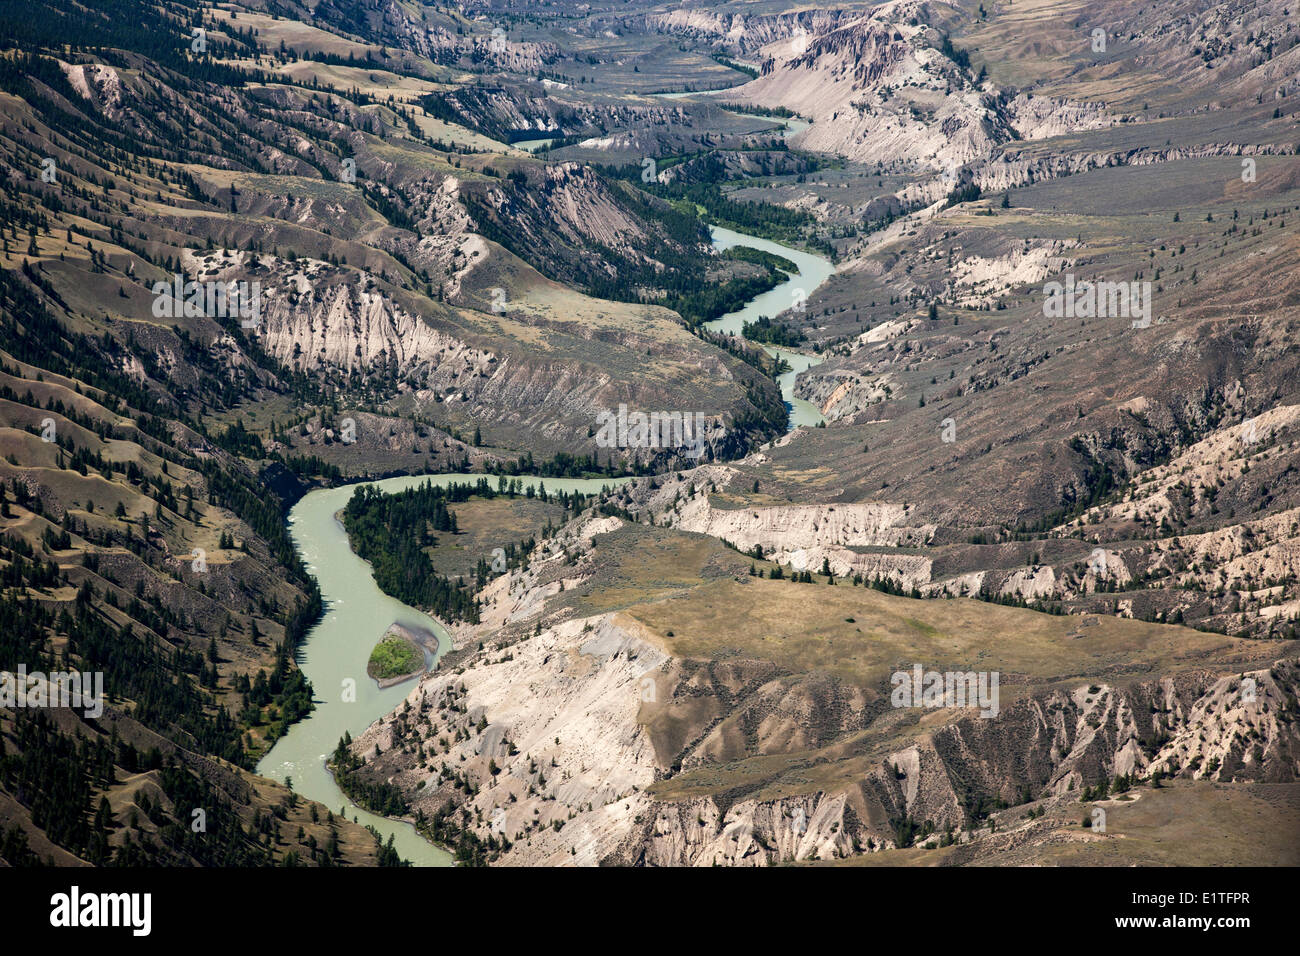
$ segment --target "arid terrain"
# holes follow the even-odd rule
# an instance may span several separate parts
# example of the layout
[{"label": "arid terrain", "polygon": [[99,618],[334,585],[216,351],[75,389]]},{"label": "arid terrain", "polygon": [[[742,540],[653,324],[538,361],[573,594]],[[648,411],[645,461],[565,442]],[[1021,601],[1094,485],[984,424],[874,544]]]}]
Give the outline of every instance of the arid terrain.
[{"label": "arid terrain", "polygon": [[[353,0],[33,0],[0,11],[0,669],[100,675],[103,712],[0,698],[0,861],[9,865],[401,865],[401,852],[355,809],[409,824],[458,863],[538,866],[887,865],[1297,865],[1300,810],[1300,29],[1293,0],[896,0],[834,4]],[[352,483],[462,475],[443,490],[387,484],[327,527],[370,564],[378,589],[445,631],[441,658],[329,744],[330,801],[259,764],[339,695],[308,676],[312,632],[364,589],[330,592],[291,508]],[[976,692],[922,700],[927,672]],[[364,652],[397,621],[384,603]]]}]

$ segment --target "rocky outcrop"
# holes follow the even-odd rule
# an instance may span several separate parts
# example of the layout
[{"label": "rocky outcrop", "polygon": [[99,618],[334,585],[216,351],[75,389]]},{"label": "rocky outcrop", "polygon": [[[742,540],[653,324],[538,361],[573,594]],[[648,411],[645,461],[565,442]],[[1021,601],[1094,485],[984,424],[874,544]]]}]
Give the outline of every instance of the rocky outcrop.
[{"label": "rocky outcrop", "polygon": [[[790,860],[833,859],[906,844],[926,834],[970,830],[990,810],[1046,797],[1071,795],[1115,777],[1143,778],[1154,772],[1239,781],[1294,781],[1300,769],[1294,693],[1300,686],[1300,662],[1287,661],[1242,676],[1253,681],[1253,699],[1242,698],[1243,679],[1198,671],[1115,688],[1105,683],[1070,685],[1013,703],[992,720],[963,716],[929,731],[915,730],[915,743],[884,753],[854,773],[846,765],[836,786],[802,790],[786,781],[788,792],[763,797],[659,796],[651,785],[669,769],[645,721],[647,708],[699,706],[702,685],[623,620],[604,616],[567,622],[505,648],[489,646],[471,666],[424,681],[400,709],[355,740],[353,752],[369,760],[369,772],[402,789],[415,812],[430,816],[451,797],[479,840],[504,847],[501,862],[514,865],[763,865]],[[898,734],[897,718],[859,701],[848,712],[867,733]],[[705,738],[682,769],[715,764]],[[808,741],[790,741],[771,752],[798,754],[810,748]],[[750,707],[775,688],[762,683]],[[467,784],[469,797],[455,796]]]},{"label": "rocky outcrop", "polygon": [[724,809],[715,798],[656,803],[647,808],[649,821],[631,833],[608,862],[617,864],[655,866],[765,866],[784,861],[834,859],[848,857],[857,850],[849,824],[854,819],[845,795],[816,794],[767,801],[743,800]]},{"label": "rocky outcrop", "polygon": [[763,556],[797,571],[820,571],[826,565],[838,577],[890,578],[908,588],[930,581],[930,559],[919,555],[895,555],[853,550],[884,547],[913,548],[930,541],[936,526],[914,520],[907,505],[856,503],[723,509],[713,506],[707,494],[702,493],[678,502],[657,520],[664,525],[717,537],[748,553],[759,548]]},{"label": "rocky outcrop", "polygon": [[399,304],[369,273],[338,269],[318,260],[299,259],[290,261],[268,256],[224,251],[209,253],[187,253],[184,263],[200,281],[240,281],[261,283],[260,325],[252,330],[265,350],[290,369],[373,374],[380,371],[433,388],[459,390],[481,373],[489,373],[498,357],[488,351],[475,349]]},{"label": "rocky outcrop", "polygon": [[644,22],[650,30],[704,40],[724,49],[747,55],[760,55],[765,47],[782,42],[790,43],[792,49],[807,42],[809,37],[828,32],[857,17],[855,10],[813,9],[773,15],[750,14],[732,14],[703,9],[674,9],[666,12],[647,15]]},{"label": "rocky outcrop", "polygon": [[[624,526],[620,518],[586,515],[574,520],[535,552],[527,566],[495,579],[483,592],[483,623],[459,629],[457,661],[424,680],[401,707],[352,743],[367,779],[397,786],[417,816],[455,820],[506,865],[763,865],[796,860],[829,860],[922,842],[990,847],[980,826],[989,813],[1038,800],[1066,807],[1087,789],[1161,775],[1220,781],[1294,782],[1300,773],[1300,659],[1284,658],[1264,668],[1172,662],[1147,676],[1042,679],[1003,673],[1000,703],[991,718],[957,707],[919,720],[914,709],[890,707],[890,686],[863,686],[823,672],[789,673],[769,662],[740,656],[716,660],[674,655],[659,635],[630,613],[572,614],[559,599],[598,572],[601,542]],[[893,533],[879,514],[845,515],[834,534],[849,534]],[[698,468],[699,481],[722,481],[725,467]],[[798,523],[802,515],[771,516]]]},{"label": "rocky outcrop", "polygon": [[513,845],[508,861],[528,864],[595,863],[610,853],[647,800],[641,791],[655,779],[654,749],[647,733],[636,721],[641,702],[668,661],[664,654],[625,625],[606,616],[568,621],[495,653],[456,674],[438,673],[419,684],[398,713],[373,726],[353,744],[358,756],[376,757],[373,766],[410,796],[413,811],[431,815],[446,801],[448,779],[473,779],[476,792],[458,806],[472,814],[476,834],[483,840],[500,835]]},{"label": "rocky outcrop", "polygon": [[802,149],[834,153],[859,162],[919,164],[940,171],[952,169],[988,154],[996,144],[1010,140],[1012,132],[993,104],[974,84],[968,72],[939,51],[940,34],[932,29],[883,18],[888,11],[839,26],[824,34],[812,36],[791,51],[775,43],[761,77],[727,94],[727,100],[771,107],[783,106],[813,120],[812,126],[793,140]]}]

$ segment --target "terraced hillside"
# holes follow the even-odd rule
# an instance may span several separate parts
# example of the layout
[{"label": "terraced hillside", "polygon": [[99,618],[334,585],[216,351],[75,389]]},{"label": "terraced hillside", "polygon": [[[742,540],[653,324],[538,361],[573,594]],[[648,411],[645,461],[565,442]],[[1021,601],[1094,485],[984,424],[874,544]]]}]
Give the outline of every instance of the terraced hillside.
[{"label": "terraced hillside", "polygon": [[[293,654],[321,604],[284,531],[283,512],[309,483],[341,476],[539,461],[551,468],[622,467],[608,456],[597,465],[590,430],[597,409],[622,401],[662,408],[682,399],[717,412],[719,453],[775,431],[783,416],[775,385],[758,370],[692,335],[677,314],[650,304],[666,286],[618,302],[591,298],[556,280],[597,286],[624,267],[686,287],[678,268],[702,253],[701,226],[576,165],[545,166],[504,145],[442,122],[415,103],[453,75],[430,60],[264,14],[128,1],[93,10],[58,1],[4,14],[0,115],[4,142],[3,387],[1,425],[7,668],[102,670],[110,695],[102,716],[5,710],[0,786],[6,861],[192,864],[391,862],[365,831],[249,772],[267,745],[313,706]],[[489,238],[491,220],[506,216],[512,237],[528,236],[529,265]],[[601,247],[601,265],[575,251]]]},{"label": "terraced hillside", "polygon": [[[1299,748],[1295,708],[1300,644],[1260,642],[1111,617],[1050,615],[960,598],[925,600],[892,595],[851,580],[815,575],[801,582],[708,536],[629,522],[593,511],[569,524],[534,554],[529,567],[499,577],[484,589],[482,623],[458,630],[458,653],[346,749],[355,779],[395,786],[411,816],[443,839],[475,847],[469,858],[512,864],[758,865],[808,859],[834,860],[922,845],[962,848],[957,862],[992,862],[1042,836],[1050,824],[1076,828],[1046,841],[1091,852],[1077,819],[1132,796],[1163,801],[1162,780],[1219,782],[1225,800],[1252,782],[1295,786]],[[910,680],[913,668],[999,675],[994,706],[897,706],[898,673]],[[1106,853],[1127,860],[1127,844],[1112,835]],[[1009,823],[1027,813],[1030,832],[1010,837]],[[1294,828],[1294,806],[1277,819]]]},{"label": "terraced hillside", "polygon": [[[0,860],[8,864],[397,865],[394,846],[252,770],[259,755],[314,708],[298,655],[326,606],[285,530],[287,508],[314,489],[384,476],[472,471],[503,488],[519,477],[632,479],[597,498],[487,493],[432,503],[446,527],[384,523],[382,495],[355,498],[347,531],[390,594],[445,617],[456,646],[393,713],[340,739],[329,766],[357,803],[408,819],[465,863],[580,865],[1294,863],[1300,598],[1300,31],[1292,1],[901,0],[842,4],[472,1],[453,6],[401,0],[35,0],[0,8],[0,667],[102,674],[104,712],[0,704]],[[701,416],[695,446],[607,437],[601,423],[619,407]],[[913,668],[999,682],[992,702],[913,706],[895,699]],[[794,248],[831,258],[835,272],[815,290],[792,281]],[[710,226],[786,245],[715,249]],[[789,426],[793,399],[808,401],[817,426]],[[733,335],[708,325],[756,300]]]}]

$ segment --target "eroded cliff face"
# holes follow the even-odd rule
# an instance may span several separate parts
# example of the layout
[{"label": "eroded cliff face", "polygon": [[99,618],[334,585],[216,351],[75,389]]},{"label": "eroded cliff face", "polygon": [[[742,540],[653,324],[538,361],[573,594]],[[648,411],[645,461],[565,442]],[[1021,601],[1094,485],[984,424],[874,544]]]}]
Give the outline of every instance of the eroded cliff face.
[{"label": "eroded cliff face", "polygon": [[[643,679],[649,680],[668,663],[665,655],[632,631],[604,617],[565,621],[507,649],[497,648],[458,673],[438,674],[421,683],[395,715],[377,724],[355,740],[354,750],[411,800],[412,810],[431,816],[450,798],[471,817],[470,829],[482,840],[503,837],[514,845],[504,862],[536,864],[595,863],[607,856],[649,803],[644,791],[656,778],[654,747],[638,721]],[[462,799],[459,790],[468,784],[474,791]]]},{"label": "eroded cliff face", "polygon": [[[1195,621],[1229,633],[1279,638],[1292,636],[1300,609],[1288,586],[1300,572],[1300,509],[1287,485],[1300,445],[1292,438],[1300,416],[1300,406],[1282,404],[1238,423],[1215,428],[1164,464],[1144,469],[1135,463],[1133,486],[1112,501],[1085,510],[1032,540],[1005,535],[996,527],[972,527],[950,496],[912,501],[841,501],[838,489],[828,488],[819,504],[770,499],[771,463],[778,450],[816,434],[797,429],[736,462],[698,467],[662,482],[633,482],[614,492],[614,503],[660,526],[710,535],[796,571],[830,571],[837,578],[885,579],[897,588],[929,597],[979,596],[1083,614],[1099,614],[1175,623]],[[851,402],[889,383],[846,371],[819,379],[825,407]],[[1134,425],[1160,413],[1152,403],[1141,397],[1122,404]],[[1239,406],[1245,395],[1235,383],[1226,389],[1229,408]],[[1101,438],[1080,437],[1081,448]]]},{"label": "eroded cliff face", "polygon": [[[651,517],[656,525],[713,536],[747,553],[760,552],[763,557],[796,571],[821,572],[825,562],[836,577],[886,578],[907,590],[931,582],[932,559],[919,553],[891,553],[886,549],[915,550],[933,541],[938,525],[922,518],[911,504],[864,502],[777,505],[724,503],[711,496],[713,491],[743,492],[743,480],[734,465],[705,465],[680,474],[679,480],[653,484],[638,482],[614,493],[614,502]],[[761,449],[740,464],[761,464],[766,458]],[[776,444],[790,439],[787,433]]]},{"label": "eroded cliff face", "polygon": [[[1223,142],[1199,144],[1194,146],[1138,146],[1113,149],[1089,149],[1067,150],[1042,156],[1031,146],[1006,145],[966,172],[983,193],[995,193],[1037,182],[1071,176],[1097,169],[1116,166],[1144,166],[1220,156],[1245,157],[1295,154],[1295,144],[1285,142],[1256,144]],[[1090,125],[1097,127],[1111,124],[1098,119]]]},{"label": "eroded cliff face", "polygon": [[604,537],[626,526],[620,518],[584,516],[570,523],[535,553],[529,567],[501,576],[485,588],[482,624],[457,628],[455,661],[420,683],[397,710],[353,741],[367,780],[397,786],[415,813],[430,819],[450,804],[452,821],[498,852],[501,864],[764,865],[793,860],[828,860],[943,838],[982,853],[1005,845],[1005,836],[981,829],[988,814],[1024,804],[1070,811],[1085,788],[1113,780],[1163,775],[1220,782],[1292,782],[1300,775],[1300,659],[1285,658],[1261,669],[1172,665],[1169,674],[1110,682],[1102,676],[1043,683],[1004,673],[998,713],[987,719],[973,709],[926,711],[891,706],[889,685],[865,686],[828,673],[797,673],[742,655],[720,660],[674,656],[663,636],[626,612],[576,615],[557,599],[597,573]]},{"label": "eroded cliff face", "polygon": [[[704,243],[686,247],[657,224],[633,214],[627,201],[587,166],[574,162],[562,162],[519,171],[527,178],[516,183],[509,180],[467,183],[461,188],[461,198],[473,216],[474,228],[540,268],[549,278],[576,283],[589,288],[629,274],[644,274],[648,283],[668,270],[671,255],[704,254]],[[591,256],[591,249],[602,250],[603,256]]]},{"label": "eroded cliff face", "polygon": [[712,797],[669,803],[663,801],[648,808],[653,817],[650,825],[631,833],[608,863],[619,865],[673,866],[767,866],[777,862],[797,860],[825,860],[850,857],[856,850],[850,824],[856,822],[845,795],[818,794],[766,801],[745,800],[727,807]]},{"label": "eroded cliff face", "polygon": [[759,544],[766,551],[785,551],[827,544],[869,546],[908,546],[923,543],[933,531],[933,525],[909,525],[909,505],[874,503],[856,503],[829,505],[795,505],[765,508],[720,509],[712,506],[706,495],[698,495],[676,509],[672,524],[684,530],[697,531],[727,540],[746,551]]},{"label": "eroded cliff face", "polygon": [[346,3],[340,4],[324,0],[311,8],[311,16],[349,33],[360,33],[427,57],[437,63],[468,65],[488,63],[493,69],[534,74],[561,56],[555,43],[521,40],[510,35],[505,19],[498,25],[480,23],[478,32],[467,33],[463,28],[464,20],[438,14],[430,9],[409,6],[396,0],[376,0],[361,9]]},{"label": "eroded cliff face", "polygon": [[820,571],[826,563],[836,576],[891,577],[907,588],[930,580],[931,559],[916,555],[885,555],[851,550],[872,547],[915,548],[931,541],[936,525],[918,521],[909,505],[874,503],[845,503],[829,505],[791,505],[726,509],[713,506],[707,494],[701,493],[673,507],[661,521],[675,528],[708,534],[727,541],[746,552],[759,548],[764,556],[796,571]]},{"label": "eroded cliff face", "polygon": [[[653,820],[628,838],[617,861],[661,865],[761,865],[790,860],[831,859],[900,845],[909,822],[931,833],[970,831],[988,812],[1033,801],[1068,804],[1086,788],[1120,776],[1147,777],[1153,772],[1219,781],[1293,781],[1300,772],[1300,738],[1296,730],[1297,661],[1289,660],[1239,676],[1216,677],[1210,672],[1197,672],[1120,687],[1092,684],[1070,685],[1016,702],[992,719],[963,715],[936,730],[914,730],[915,744],[863,761],[846,760],[839,784],[811,793],[763,799],[720,799],[714,796],[657,802]],[[896,735],[900,730],[895,712],[862,710],[867,734]],[[962,839],[971,843],[985,837],[982,833],[968,832]],[[824,748],[819,754],[834,761],[834,748]]]},{"label": "eroded cliff face", "polygon": [[644,21],[649,30],[703,39],[723,49],[743,54],[757,55],[768,45],[782,41],[798,42],[802,38],[829,31],[858,16],[854,10],[812,9],[772,15],[731,14],[701,9],[674,9],[663,13],[649,14]]},{"label": "eroded cliff face", "polygon": [[[870,220],[907,210],[922,221],[957,187],[977,186],[985,195],[1109,166],[1159,164],[1204,157],[1290,155],[1297,149],[1293,142],[1208,142],[1191,145],[1112,145],[1101,148],[1060,143],[1050,152],[1038,147],[1043,140],[1151,120],[1138,105],[1069,98],[1059,85],[1001,86],[966,65],[964,56],[943,42],[950,34],[956,39],[971,26],[947,5],[906,1],[880,4],[868,11],[805,11],[773,17],[722,15],[707,11],[675,10],[647,19],[651,29],[688,35],[761,65],[761,77],[719,95],[718,101],[787,108],[815,122],[791,140],[796,147],[923,174],[887,197],[888,203],[866,213]],[[1099,63],[1130,60],[1138,71],[1158,71],[1162,82],[1175,75],[1189,90],[1212,86],[1213,105],[1196,107],[1195,112],[1250,98],[1259,103],[1284,99],[1296,84],[1294,65],[1299,56],[1283,26],[1290,18],[1284,2],[1258,3],[1245,15],[1182,1],[1161,13],[1118,3],[1088,13],[1093,21],[1106,24],[1110,49],[1095,55]],[[1089,68],[1074,61],[1059,68],[1066,74]],[[866,241],[871,247],[892,236],[888,231]],[[1216,76],[1231,76],[1231,82],[1219,90]]]},{"label": "eroded cliff face", "polygon": [[490,351],[473,348],[400,304],[370,273],[342,269],[315,259],[288,260],[250,253],[218,251],[186,254],[183,263],[199,282],[240,280],[261,283],[259,325],[250,330],[265,350],[290,369],[369,374],[381,370],[435,388],[455,388],[460,377],[489,371],[498,358]]},{"label": "eroded cliff face", "polygon": [[[1193,533],[1173,534],[1171,524],[1190,514],[1219,514],[1218,498],[1250,500],[1258,488],[1267,489],[1291,468],[1297,446],[1287,437],[1300,419],[1300,406],[1280,405],[1249,420],[1248,424],[1216,429],[1169,462],[1143,472],[1133,491],[1114,503],[1093,507],[1053,531],[1059,539],[1079,538],[1057,557],[1019,567],[999,566],[953,575],[939,575],[920,588],[924,594],[969,595],[982,590],[1008,597],[1067,601],[1075,608],[1089,606],[1127,617],[1152,615],[1175,621],[1209,612],[1227,628],[1271,636],[1287,635],[1300,608],[1282,584],[1300,575],[1300,508],[1283,508],[1275,513]],[[1123,541],[1112,529],[1148,525],[1159,531],[1136,541]],[[1105,595],[1115,591],[1132,592],[1108,601]],[[1138,414],[1147,406],[1140,400],[1130,404]],[[1156,583],[1181,589],[1164,593]]]},{"label": "eroded cliff face", "polygon": [[770,107],[783,106],[813,120],[813,125],[793,140],[802,149],[834,153],[859,162],[916,163],[937,171],[955,168],[987,154],[994,146],[1013,137],[1009,126],[991,98],[975,86],[972,77],[939,50],[940,35],[934,29],[888,18],[882,11],[819,34],[769,44],[762,76],[728,94],[727,99]]},{"label": "eroded cliff face", "polygon": [[[588,248],[593,244],[612,248],[627,247],[629,242],[647,238],[642,226],[611,198],[603,182],[587,167],[574,161],[543,166],[536,188],[508,194],[503,190],[488,190],[487,198],[501,218],[527,231],[536,223],[544,222],[548,230],[557,230],[562,239],[580,248]],[[535,240],[542,238],[539,233],[531,236]]]},{"label": "eroded cliff face", "polygon": [[[552,449],[586,448],[607,456],[634,455],[666,462],[740,451],[751,438],[730,423],[749,409],[748,378],[775,394],[775,386],[741,363],[693,338],[668,311],[610,305],[547,285],[536,289],[530,300],[508,302],[508,311],[486,326],[475,313],[415,299],[372,272],[301,257],[294,259],[226,250],[188,251],[181,260],[186,277],[201,282],[258,282],[257,324],[244,332],[285,368],[338,381],[363,377],[380,382],[400,406],[440,420],[484,422],[504,442],[550,455]],[[703,378],[693,403],[702,411],[698,446],[677,445],[649,448],[597,447],[596,436],[601,414],[617,412],[620,403],[649,412],[681,405],[680,367]],[[210,318],[199,318],[214,352],[230,367],[261,375],[236,336]],[[170,332],[145,330],[141,337],[155,340],[160,364],[176,364],[177,346]],[[459,282],[484,262],[474,253],[480,237],[465,235],[461,247],[471,252],[456,275]],[[484,293],[483,283],[475,277],[472,304]],[[601,310],[591,316],[580,309]]]}]

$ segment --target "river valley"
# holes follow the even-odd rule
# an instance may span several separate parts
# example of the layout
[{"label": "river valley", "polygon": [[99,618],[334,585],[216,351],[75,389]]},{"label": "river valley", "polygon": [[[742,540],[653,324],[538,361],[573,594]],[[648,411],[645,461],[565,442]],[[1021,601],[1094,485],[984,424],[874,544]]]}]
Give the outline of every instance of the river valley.
[{"label": "river valley", "polygon": [[[259,762],[258,773],[291,784],[295,791],[376,829],[386,841],[391,834],[400,857],[420,866],[451,866],[451,854],[421,837],[411,824],[375,815],[353,805],[338,787],[324,762],[345,732],[355,735],[399,705],[412,688],[409,681],[382,690],[366,675],[366,663],[372,647],[392,622],[431,632],[438,637],[440,655],[450,642],[446,631],[437,621],[380,591],[367,564],[351,550],[346,533],[335,516],[360,484],[373,484],[385,492],[401,491],[431,481],[438,485],[478,480],[482,475],[444,474],[399,477],[312,491],[296,504],[288,518],[294,545],[321,588],[326,613],[304,641],[300,662],[316,693],[316,707],[309,716],[292,727]],[[746,246],[773,253],[795,263],[799,271],[739,309],[707,324],[711,331],[739,335],[744,323],[763,315],[774,316],[808,295],[834,272],[834,265],[823,257],[715,226],[711,231],[716,249]],[[815,425],[823,420],[818,408],[792,394],[797,373],[822,361],[817,356],[766,346],[768,353],[785,359],[792,368],[777,379],[790,412],[790,427]],[[544,479],[548,490],[592,493],[617,482],[606,479]]]},{"label": "river valley", "polygon": [[[451,854],[422,838],[411,824],[374,815],[353,805],[335,783],[324,762],[346,731],[355,735],[399,705],[414,686],[409,681],[381,690],[365,671],[371,649],[392,622],[433,632],[439,640],[439,655],[449,648],[448,632],[434,619],[383,593],[375,583],[369,565],[351,550],[346,533],[335,516],[361,484],[372,484],[386,492],[396,492],[432,481],[436,485],[478,481],[483,475],[443,474],[428,476],[407,476],[313,491],[301,499],[289,514],[290,532],[301,557],[320,585],[326,612],[302,645],[300,664],[315,689],[316,707],[310,715],[292,727],[259,762],[258,773],[280,781],[290,780],[295,791],[378,830],[386,841],[390,834],[401,857],[421,866],[451,866]],[[547,491],[597,493],[602,486],[618,484],[618,479],[546,479]]]}]

